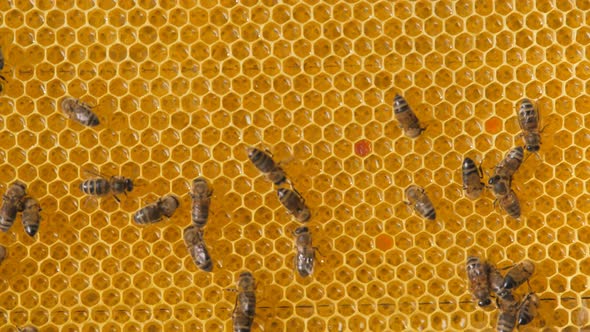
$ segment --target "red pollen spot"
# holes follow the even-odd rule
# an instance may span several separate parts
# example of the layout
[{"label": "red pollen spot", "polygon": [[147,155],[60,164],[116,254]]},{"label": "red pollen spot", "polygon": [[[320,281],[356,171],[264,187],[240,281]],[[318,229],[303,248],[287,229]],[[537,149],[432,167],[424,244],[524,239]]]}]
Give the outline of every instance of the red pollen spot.
[{"label": "red pollen spot", "polygon": [[393,246],[393,238],[390,236],[386,234],[381,234],[376,237],[376,244],[377,248],[383,251],[390,250]]},{"label": "red pollen spot", "polygon": [[371,151],[371,143],[367,140],[362,140],[358,141],[355,145],[354,150],[355,148],[355,152],[358,156],[363,157],[367,156]]},{"label": "red pollen spot", "polygon": [[495,134],[499,133],[502,129],[502,120],[497,117],[492,117],[485,122],[485,128],[487,132],[491,134]]}]

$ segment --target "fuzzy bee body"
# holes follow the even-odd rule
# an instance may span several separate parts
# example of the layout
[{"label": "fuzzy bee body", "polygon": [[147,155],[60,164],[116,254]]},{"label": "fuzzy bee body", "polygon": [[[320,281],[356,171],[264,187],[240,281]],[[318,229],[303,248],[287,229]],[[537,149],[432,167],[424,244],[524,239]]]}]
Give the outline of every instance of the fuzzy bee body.
[{"label": "fuzzy bee body", "polygon": [[510,216],[516,219],[520,218],[521,212],[520,204],[517,196],[513,189],[508,194],[503,196],[499,198],[500,205],[506,212]]},{"label": "fuzzy bee body", "polygon": [[[1,46],[0,48],[0,73],[4,68],[5,62],[3,52]],[[6,78],[4,76],[0,74],[0,79],[6,82],[7,82]],[[0,81],[0,94],[3,90],[3,85]]]},{"label": "fuzzy bee body", "polygon": [[185,228],[183,236],[185,243],[190,254],[196,266],[200,269],[207,272],[211,272],[213,267],[212,261],[205,244],[203,237],[203,231],[197,225],[192,225]]},{"label": "fuzzy bee body", "polygon": [[0,45],[0,71],[2,71],[4,69],[5,61],[2,48]]},{"label": "fuzzy bee body", "polygon": [[79,189],[85,194],[93,196],[102,197],[107,195],[112,194],[117,201],[120,201],[117,195],[122,194],[126,194],[134,189],[134,185],[132,180],[123,176],[113,176],[109,179],[102,177],[88,179],[84,181],[80,184]]},{"label": "fuzzy bee body", "polygon": [[62,100],[61,105],[62,110],[66,116],[75,121],[85,126],[92,127],[98,126],[100,122],[98,117],[92,110],[90,106],[73,97],[67,97]]},{"label": "fuzzy bee body", "polygon": [[513,176],[515,172],[519,169],[524,159],[524,149],[521,147],[515,147],[509,151],[505,157],[496,167],[495,174],[500,176],[509,178]]},{"label": "fuzzy bee body", "polygon": [[88,195],[97,196],[105,196],[111,192],[111,188],[110,181],[104,178],[97,178],[93,179],[88,179],[81,183],[79,187],[82,192]]},{"label": "fuzzy bee body", "polygon": [[481,169],[477,168],[474,161],[469,158],[465,158],[462,166],[462,170],[463,188],[467,197],[471,199],[477,199],[481,194],[485,185],[481,180],[482,178]]},{"label": "fuzzy bee body", "polygon": [[11,185],[9,186],[6,192],[3,196],[3,202],[0,208],[0,231],[7,232],[13,224],[16,218],[17,212],[23,211],[23,199],[26,194],[26,185],[20,181],[16,181]]},{"label": "fuzzy bee body", "polygon": [[535,318],[539,304],[540,299],[537,295],[533,293],[529,293],[522,302],[519,308],[518,313],[518,325],[527,325]]},{"label": "fuzzy bee body", "polygon": [[136,223],[141,225],[148,224],[156,223],[160,221],[165,217],[170,218],[174,213],[179,206],[180,202],[176,196],[172,195],[168,195],[161,198],[156,202],[148,205],[144,207],[139,210],[134,214],[133,218]]},{"label": "fuzzy bee body", "polygon": [[539,128],[539,114],[538,110],[535,106],[531,101],[527,99],[523,99],[519,108],[518,113],[518,120],[520,127],[523,132],[522,135],[524,139],[527,151],[531,152],[535,152],[539,151],[541,143],[541,138]]},{"label": "fuzzy bee body", "polygon": [[419,136],[426,128],[421,127],[420,122],[414,112],[403,97],[397,94],[395,95],[394,102],[394,111],[395,117],[398,122],[403,130],[405,135],[411,138],[415,138]]},{"label": "fuzzy bee body", "polygon": [[19,331],[17,332],[38,332],[38,329],[35,327],[28,325],[30,326],[26,326],[21,328],[16,329]]},{"label": "fuzzy bee body", "polygon": [[255,148],[248,148],[248,157],[253,164],[258,170],[264,174],[267,179],[276,185],[280,185],[286,181],[286,175],[283,169],[279,166],[275,162],[269,154],[259,149]]},{"label": "fuzzy bee body", "polygon": [[433,205],[430,199],[426,194],[423,188],[416,185],[410,185],[405,191],[406,198],[408,199],[410,205],[413,206],[414,210],[423,217],[432,220],[436,220],[436,213]]},{"label": "fuzzy bee body", "polygon": [[498,175],[494,175],[494,176],[490,178],[488,182],[491,186],[494,194],[498,199],[509,194],[511,185],[511,178],[509,177],[502,176]]},{"label": "fuzzy bee body", "polygon": [[478,300],[478,305],[482,307],[489,305],[491,302],[488,284],[488,276],[487,265],[483,262],[478,257],[470,256],[467,260],[466,267],[467,275],[470,287],[471,292],[474,298]]},{"label": "fuzzy bee body", "polygon": [[315,255],[315,249],[312,245],[312,237],[307,226],[303,226],[297,228],[294,232],[296,239],[295,244],[297,252],[295,258],[295,263],[296,269],[301,277],[306,277],[312,274],[314,265]]},{"label": "fuzzy bee body", "polygon": [[191,196],[193,201],[192,210],[192,220],[194,224],[201,228],[205,226],[207,222],[209,213],[209,208],[211,201],[212,191],[209,187],[207,181],[203,178],[198,178],[193,181],[192,191]]},{"label": "fuzzy bee body", "polygon": [[516,326],[518,303],[512,294],[511,294],[503,298],[497,298],[497,305],[500,310],[500,315],[498,316],[497,327],[496,326],[497,332],[512,332]]},{"label": "fuzzy bee body", "polygon": [[256,306],[255,283],[253,275],[249,272],[241,272],[238,282],[238,293],[234,310],[232,314],[233,326],[233,332],[249,332],[252,326],[255,314]]},{"label": "fuzzy bee body", "polygon": [[23,204],[24,208],[22,214],[22,223],[26,233],[33,238],[35,236],[39,229],[41,218],[40,214],[41,208],[37,200],[31,197],[26,197]]},{"label": "fuzzy bee body", "polygon": [[6,259],[7,255],[7,250],[5,246],[0,245],[0,266],[5,259]]},{"label": "fuzzy bee body", "polygon": [[531,277],[535,270],[535,266],[533,262],[529,260],[524,260],[524,261],[512,267],[506,275],[504,279],[503,288],[510,290],[516,288],[525,282]]},{"label": "fuzzy bee body", "polygon": [[298,221],[302,222],[306,222],[311,218],[311,213],[305,202],[303,198],[297,191],[285,188],[279,188],[277,191],[277,195],[281,204],[285,207],[287,211],[295,217]]},{"label": "fuzzy bee body", "polygon": [[492,264],[488,264],[488,279],[489,287],[490,291],[494,293],[499,297],[506,297],[510,293],[503,288],[504,278],[498,269]]}]

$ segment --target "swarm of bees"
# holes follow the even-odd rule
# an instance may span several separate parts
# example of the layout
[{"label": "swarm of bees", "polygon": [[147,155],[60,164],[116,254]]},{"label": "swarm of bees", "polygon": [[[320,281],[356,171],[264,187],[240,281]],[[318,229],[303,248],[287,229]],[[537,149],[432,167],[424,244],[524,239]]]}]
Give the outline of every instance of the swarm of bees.
[{"label": "swarm of bees", "polygon": [[[274,161],[269,153],[252,147],[248,149],[248,158],[257,169],[271,182],[278,186],[288,182],[291,184],[291,188],[279,187],[277,190],[277,196],[279,201],[292,216],[299,222],[306,223],[311,219],[311,212],[302,195],[296,190],[288,179],[283,169]],[[294,232],[296,253],[295,258],[295,269],[301,277],[306,277],[312,275],[315,258],[315,249],[312,245],[312,237],[308,227],[298,227]]]},{"label": "swarm of bees", "polygon": [[188,251],[192,257],[193,261],[198,268],[206,272],[212,272],[213,264],[203,238],[203,228],[207,223],[209,215],[209,209],[211,202],[211,198],[213,191],[209,186],[207,182],[204,178],[200,177],[193,181],[191,197],[192,197],[192,225],[185,228],[183,235],[184,241]]},{"label": "swarm of bees", "polygon": [[26,195],[26,185],[20,181],[16,181],[9,186],[6,192],[3,196],[3,202],[0,208],[0,230],[7,232],[13,224],[18,212],[22,212],[22,223],[26,233],[33,238],[38,231],[41,219],[40,214],[41,209],[39,203],[33,198]]},{"label": "swarm of bees", "polygon": [[253,324],[255,314],[256,306],[255,283],[254,277],[251,273],[246,271],[240,274],[238,282],[238,292],[234,309],[232,314],[233,328],[233,332],[250,332]]},{"label": "swarm of bees", "polygon": [[511,267],[504,277],[495,265],[482,261],[479,257],[471,256],[467,259],[466,269],[469,285],[472,295],[480,307],[490,306],[492,294],[495,294],[497,307],[500,311],[497,324],[497,331],[502,332],[512,332],[516,326],[526,325],[532,321],[536,315],[540,299],[534,292],[530,291],[524,296],[523,300],[519,302],[513,292],[521,285],[528,281],[534,272],[536,266],[530,260],[526,260],[518,264]]},{"label": "swarm of bees", "polygon": [[[523,161],[524,157],[524,151],[522,147],[515,147],[509,151],[505,157],[495,168],[493,176],[491,176],[488,182],[495,196],[501,207],[513,218],[518,219],[521,214],[520,204],[515,192],[511,189],[512,177],[519,168]],[[471,199],[476,199],[481,195],[485,185],[481,180],[483,177],[481,167],[477,168],[473,160],[469,158],[465,158],[462,166],[463,188],[467,197]]]},{"label": "swarm of bees", "polygon": [[[519,135],[524,137],[525,144],[525,148],[519,146],[511,149],[495,168],[494,173],[489,179],[488,183],[491,188],[496,199],[502,209],[510,216],[516,219],[520,218],[521,212],[519,200],[515,192],[511,187],[513,176],[524,161],[524,149],[530,152],[536,153],[540,150],[541,140],[539,125],[539,114],[537,109],[530,100],[524,99],[521,103],[518,112],[518,121],[523,133]],[[462,166],[463,184],[463,188],[467,197],[471,199],[477,199],[481,194],[486,185],[480,181],[483,177],[480,165],[479,171],[471,158],[465,158]]]}]

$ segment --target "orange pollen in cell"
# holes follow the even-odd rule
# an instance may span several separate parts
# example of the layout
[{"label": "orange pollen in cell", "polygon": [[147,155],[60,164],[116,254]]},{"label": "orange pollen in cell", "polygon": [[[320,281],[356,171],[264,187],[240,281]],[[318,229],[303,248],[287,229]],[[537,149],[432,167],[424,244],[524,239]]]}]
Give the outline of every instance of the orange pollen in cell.
[{"label": "orange pollen in cell", "polygon": [[369,141],[364,139],[355,143],[355,152],[358,156],[363,157],[367,156],[371,151],[371,145]]},{"label": "orange pollen in cell", "polygon": [[393,238],[390,236],[386,234],[381,234],[376,237],[376,244],[377,248],[383,251],[390,250],[393,246]]},{"label": "orange pollen in cell", "polygon": [[502,128],[502,124],[501,120],[497,117],[492,117],[485,122],[485,128],[488,133],[492,134],[496,134],[500,132]]}]

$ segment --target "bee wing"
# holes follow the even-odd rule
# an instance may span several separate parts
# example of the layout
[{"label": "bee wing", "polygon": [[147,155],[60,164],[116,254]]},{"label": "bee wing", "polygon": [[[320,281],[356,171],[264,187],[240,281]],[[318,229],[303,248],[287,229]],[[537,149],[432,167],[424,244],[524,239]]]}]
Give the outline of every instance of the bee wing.
[{"label": "bee wing", "polygon": [[103,174],[99,171],[96,171],[92,169],[88,168],[84,168],[84,173],[87,175],[104,178],[109,178],[107,175]]}]

